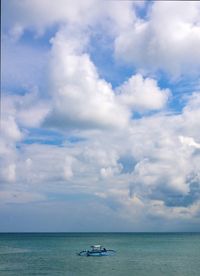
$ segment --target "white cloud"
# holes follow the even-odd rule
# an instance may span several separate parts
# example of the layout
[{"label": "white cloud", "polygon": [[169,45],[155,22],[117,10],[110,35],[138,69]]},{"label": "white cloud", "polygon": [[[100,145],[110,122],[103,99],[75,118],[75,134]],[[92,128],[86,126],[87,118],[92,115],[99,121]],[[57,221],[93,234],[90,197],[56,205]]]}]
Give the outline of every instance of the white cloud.
[{"label": "white cloud", "polygon": [[[41,1],[35,0],[28,1],[26,0],[22,0],[19,4],[19,2],[15,0],[8,1],[3,1],[4,11],[5,9],[4,16],[5,16],[4,21],[5,24],[15,36],[21,34],[24,29],[35,29],[39,34],[44,32],[45,28],[49,27],[54,24],[68,21],[74,24],[82,22],[78,20],[85,17],[87,18],[90,15],[85,16],[86,10],[94,5],[95,1],[87,0],[83,2],[66,0],[60,0],[56,2],[48,0]],[[7,15],[11,15],[8,17]]]},{"label": "white cloud", "polygon": [[22,96],[18,95],[7,95],[3,94],[1,101],[2,105],[1,122],[0,152],[1,154],[0,162],[2,167],[0,175],[2,183],[11,182],[15,182],[17,173],[17,163],[19,160],[18,153],[16,148],[16,144],[22,141],[28,134],[27,130],[23,129],[23,127],[35,127],[39,126],[44,117],[47,113],[48,109],[46,102],[39,100],[37,93],[33,91]]},{"label": "white cloud", "polygon": [[[80,3],[80,1],[60,0],[55,3],[49,0],[39,1],[13,1],[3,1],[4,15],[3,22],[6,27],[2,29],[9,30],[15,36],[20,36],[23,32],[23,30],[32,29],[41,34],[49,27],[57,25],[65,25],[66,29],[80,30],[94,33],[96,27],[100,28],[115,40],[115,48],[116,56],[121,59],[133,64],[136,68],[146,72],[161,70],[168,73],[174,78],[184,75],[198,75],[200,63],[198,57],[200,54],[200,38],[199,15],[200,6],[198,1],[183,2],[179,1],[171,2],[163,2],[155,1],[147,12],[148,14],[147,20],[136,16],[135,8],[138,4],[134,2],[105,1],[87,0]],[[145,3],[140,4],[145,6]]]},{"label": "white cloud", "polygon": [[5,137],[6,140],[9,139],[16,141],[18,141],[22,138],[22,134],[19,129],[18,125],[16,123],[15,119],[11,114],[10,116],[2,118],[1,121],[1,128],[2,132]]},{"label": "white cloud", "polygon": [[179,138],[182,144],[185,145],[192,147],[194,147],[200,149],[200,144],[195,142],[195,140],[191,137],[189,137],[179,136]]},{"label": "white cloud", "polygon": [[198,1],[180,2],[182,1],[167,2],[155,1],[153,4],[152,9],[147,20],[139,20],[130,28],[123,32],[116,38],[115,45],[116,56],[129,63],[131,63],[136,67],[148,72],[155,71],[160,69],[165,72],[170,74],[174,78],[178,77],[181,75],[188,75],[199,74],[200,66],[200,61],[198,57],[200,56],[200,23],[199,19],[200,9],[200,4]]},{"label": "white cloud", "polygon": [[[99,24],[104,26],[108,29],[109,28],[111,33],[115,33],[131,25],[135,18],[133,7],[136,3],[126,2],[122,3],[113,1],[107,2],[95,0],[86,0],[82,1],[74,0],[59,0],[56,2],[49,0],[45,0],[41,1],[37,0],[22,0],[20,3],[15,0],[11,0],[9,1],[3,1],[3,6],[4,10],[3,17],[4,28],[7,29],[14,38],[19,38],[25,29],[35,30],[38,35],[43,34],[45,30],[53,25],[66,23],[70,25],[73,25],[79,28],[85,28]],[[111,21],[113,25],[111,28]]]},{"label": "white cloud", "polygon": [[107,178],[112,177],[115,175],[119,175],[121,171],[122,167],[121,165],[117,164],[116,166],[112,167],[101,168],[100,173],[100,174],[103,178]]},{"label": "white cloud", "polygon": [[68,180],[73,177],[74,173],[73,175],[73,168],[72,170],[73,163],[77,160],[71,156],[67,156],[65,159],[64,168],[64,179]]},{"label": "white cloud", "polygon": [[188,100],[188,104],[184,107],[183,111],[183,115],[182,120],[185,122],[182,122],[182,127],[185,134],[184,136],[187,136],[192,137],[198,142],[199,142],[200,132],[200,107],[200,92],[195,92],[190,96]]},{"label": "white cloud", "polygon": [[4,166],[2,166],[1,172],[0,174],[0,178],[2,182],[15,182],[16,180],[16,165],[12,163],[6,165],[4,162]]},{"label": "white cloud", "polygon": [[[33,89],[32,91],[29,91],[23,95],[17,95],[13,94],[7,95],[4,93],[2,97],[2,103],[3,107],[2,114],[2,118],[9,121],[9,123],[3,123],[2,125],[4,134],[5,132],[8,135],[13,136],[12,138],[19,141],[22,137],[20,132],[19,127],[39,127],[42,122],[44,118],[47,114],[49,110],[49,104],[46,99],[42,99],[39,94],[37,89]],[[5,130],[4,128],[5,125]]]},{"label": "white cloud", "polygon": [[[122,132],[117,129],[111,131],[107,130],[100,130],[96,132],[84,131],[82,133],[87,139],[83,142],[78,143],[74,145],[64,144],[63,147],[44,145],[30,145],[24,146],[23,156],[19,156],[16,169],[18,181],[26,183],[27,179],[24,172],[24,167],[26,166],[28,181],[41,189],[40,183],[52,183],[43,188],[44,190],[55,189],[55,183],[60,183],[58,191],[66,185],[66,189],[72,189],[72,184],[79,187],[80,191],[86,191],[89,193],[104,193],[106,197],[112,195],[112,200],[118,201],[114,194],[122,193],[126,195],[124,201],[132,200],[129,196],[129,184],[130,186],[130,194],[136,196],[142,201],[153,200],[160,200],[169,208],[176,206],[189,206],[195,202],[198,196],[200,173],[198,165],[200,160],[199,152],[196,144],[190,147],[184,147],[185,143],[195,141],[194,138],[187,139],[186,133],[188,132],[187,127],[190,123],[184,120],[184,112],[180,115],[167,115],[160,114],[134,121]],[[124,171],[124,167],[129,160],[121,161],[122,156],[128,156],[132,158],[133,162],[132,169],[127,172]],[[187,110],[191,102],[189,99],[188,106],[184,109]],[[186,140],[178,138],[186,136]],[[117,193],[113,194],[113,187]],[[195,112],[191,110],[190,113]]]},{"label": "white cloud", "polygon": [[[21,189],[31,193],[45,194],[48,201],[48,194],[62,194],[63,197],[78,192],[80,197],[84,194],[98,197],[94,200],[114,212],[118,212],[118,216],[130,223],[134,218],[143,223],[153,216],[166,221],[180,220],[194,220],[198,213],[198,202],[200,187],[200,171],[198,165],[200,161],[199,149],[193,146],[185,147],[179,137],[190,137],[189,142],[196,140],[187,134],[191,131],[187,127],[190,123],[184,119],[184,112],[189,110],[194,95],[192,95],[182,114],[178,115],[168,115],[160,114],[132,121],[126,129],[122,132],[117,129],[110,131],[101,130],[94,132],[86,131],[80,132],[85,135],[86,141],[73,144],[64,143],[62,147],[54,145],[23,145],[23,151],[17,152],[17,161],[15,165],[15,185]],[[120,161],[123,156],[130,156],[135,161],[131,170],[126,173],[123,169],[128,159],[124,163]],[[190,109],[190,116],[197,111]],[[198,124],[198,117],[195,122]]]},{"label": "white cloud", "polygon": [[[83,127],[89,128],[114,127],[122,127],[127,124],[128,120],[129,112],[116,101],[114,93],[110,84],[99,78],[95,65],[92,62],[87,54],[80,52],[84,52],[80,47],[80,40],[75,38],[70,40],[70,41],[65,33],[59,32],[53,42],[51,72],[51,86],[53,101],[53,108],[44,125],[61,127],[66,129],[72,126],[80,128]],[[117,118],[116,114],[121,114]]]},{"label": "white cloud", "polygon": [[152,79],[148,78],[145,79],[139,74],[132,76],[128,81],[123,84],[118,88],[117,87],[117,91],[120,95],[119,96],[119,100],[124,104],[136,111],[154,110],[161,109],[165,106],[169,97],[170,93],[168,89],[162,90],[158,87],[156,81]]},{"label": "white cloud", "polygon": [[158,110],[164,108],[166,104],[170,94],[168,89],[163,90],[159,88],[155,80],[148,78],[144,79],[140,74],[134,75],[126,82],[119,87],[114,91],[109,83],[99,77],[97,69],[91,60],[88,54],[84,53],[88,42],[87,37],[83,37],[81,33],[76,33],[73,38],[69,37],[69,33],[62,29],[52,41],[52,60],[50,70],[50,80],[51,94],[53,99],[52,108],[44,123],[45,126],[66,129],[73,128],[123,128],[127,126],[133,112],[140,111]]},{"label": "white cloud", "polygon": [[[185,145],[189,143],[194,142],[194,138],[179,139],[180,134],[186,134],[190,129],[186,130],[190,123],[184,120],[184,113],[179,115],[155,117],[150,119],[142,120],[139,125],[135,126],[138,130],[134,129],[132,138],[135,142],[132,151],[134,156],[138,162],[134,169],[130,182],[133,181],[130,187],[131,191],[131,195],[135,193],[141,197],[153,199],[158,199],[164,201],[166,206],[188,206],[194,203],[199,196],[199,175],[200,171],[198,165],[200,157],[197,145],[192,143],[193,147],[183,147],[183,141]],[[198,123],[198,119],[196,119],[196,126]]]}]

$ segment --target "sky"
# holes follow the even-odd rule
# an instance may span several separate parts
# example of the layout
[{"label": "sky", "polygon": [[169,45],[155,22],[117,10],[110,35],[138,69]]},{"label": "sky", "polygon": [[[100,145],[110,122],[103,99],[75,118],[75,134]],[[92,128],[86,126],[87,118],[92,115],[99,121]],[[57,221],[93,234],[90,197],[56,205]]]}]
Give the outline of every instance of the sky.
[{"label": "sky", "polygon": [[44,231],[48,232],[123,231],[200,231],[200,1],[164,1],[54,0],[2,0],[1,49],[1,125],[0,148],[0,232]]}]

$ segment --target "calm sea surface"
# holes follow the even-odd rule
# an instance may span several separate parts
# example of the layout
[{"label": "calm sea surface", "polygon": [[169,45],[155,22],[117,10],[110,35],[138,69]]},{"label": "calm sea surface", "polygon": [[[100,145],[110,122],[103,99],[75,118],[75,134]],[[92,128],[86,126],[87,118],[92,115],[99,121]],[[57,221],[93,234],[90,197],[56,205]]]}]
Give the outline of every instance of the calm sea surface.
[{"label": "calm sea surface", "polygon": [[[76,275],[107,275],[156,276],[172,276],[193,276],[200,275],[200,234],[194,233],[174,233],[164,234],[152,233],[147,234],[135,233],[96,233],[38,234],[0,234],[0,276],[41,275],[67,275],[71,276]],[[118,252],[115,256],[99,257],[81,257],[76,255],[76,252],[86,249],[93,244],[101,244],[107,248],[114,249]]]}]

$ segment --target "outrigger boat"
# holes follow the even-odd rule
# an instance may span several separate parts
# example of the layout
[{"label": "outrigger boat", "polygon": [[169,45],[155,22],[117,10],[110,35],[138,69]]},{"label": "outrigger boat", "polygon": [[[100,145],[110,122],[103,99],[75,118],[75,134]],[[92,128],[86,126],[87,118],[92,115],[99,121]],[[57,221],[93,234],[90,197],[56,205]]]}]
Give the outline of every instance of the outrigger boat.
[{"label": "outrigger boat", "polygon": [[87,250],[87,251],[85,250],[78,253],[79,256],[108,256],[116,254],[114,250],[104,248],[100,245],[93,245],[92,247],[91,245],[91,250]]}]

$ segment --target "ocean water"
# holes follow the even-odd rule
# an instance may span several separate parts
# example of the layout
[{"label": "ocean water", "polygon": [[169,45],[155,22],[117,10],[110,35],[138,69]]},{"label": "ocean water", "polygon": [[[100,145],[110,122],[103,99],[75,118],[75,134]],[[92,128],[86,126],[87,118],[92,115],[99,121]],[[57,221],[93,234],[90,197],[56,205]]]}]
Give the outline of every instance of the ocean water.
[{"label": "ocean water", "polygon": [[[113,233],[63,233],[51,234],[47,233],[41,234],[31,234],[2,234],[0,236],[0,276],[20,276],[39,275],[58,276],[67,275],[71,276],[75,275],[80,276],[94,275],[147,276],[200,276],[200,234],[196,233]],[[118,252],[114,256],[98,257],[85,257],[77,256],[76,253],[87,248],[93,244],[101,244],[107,248],[114,249]]]}]

